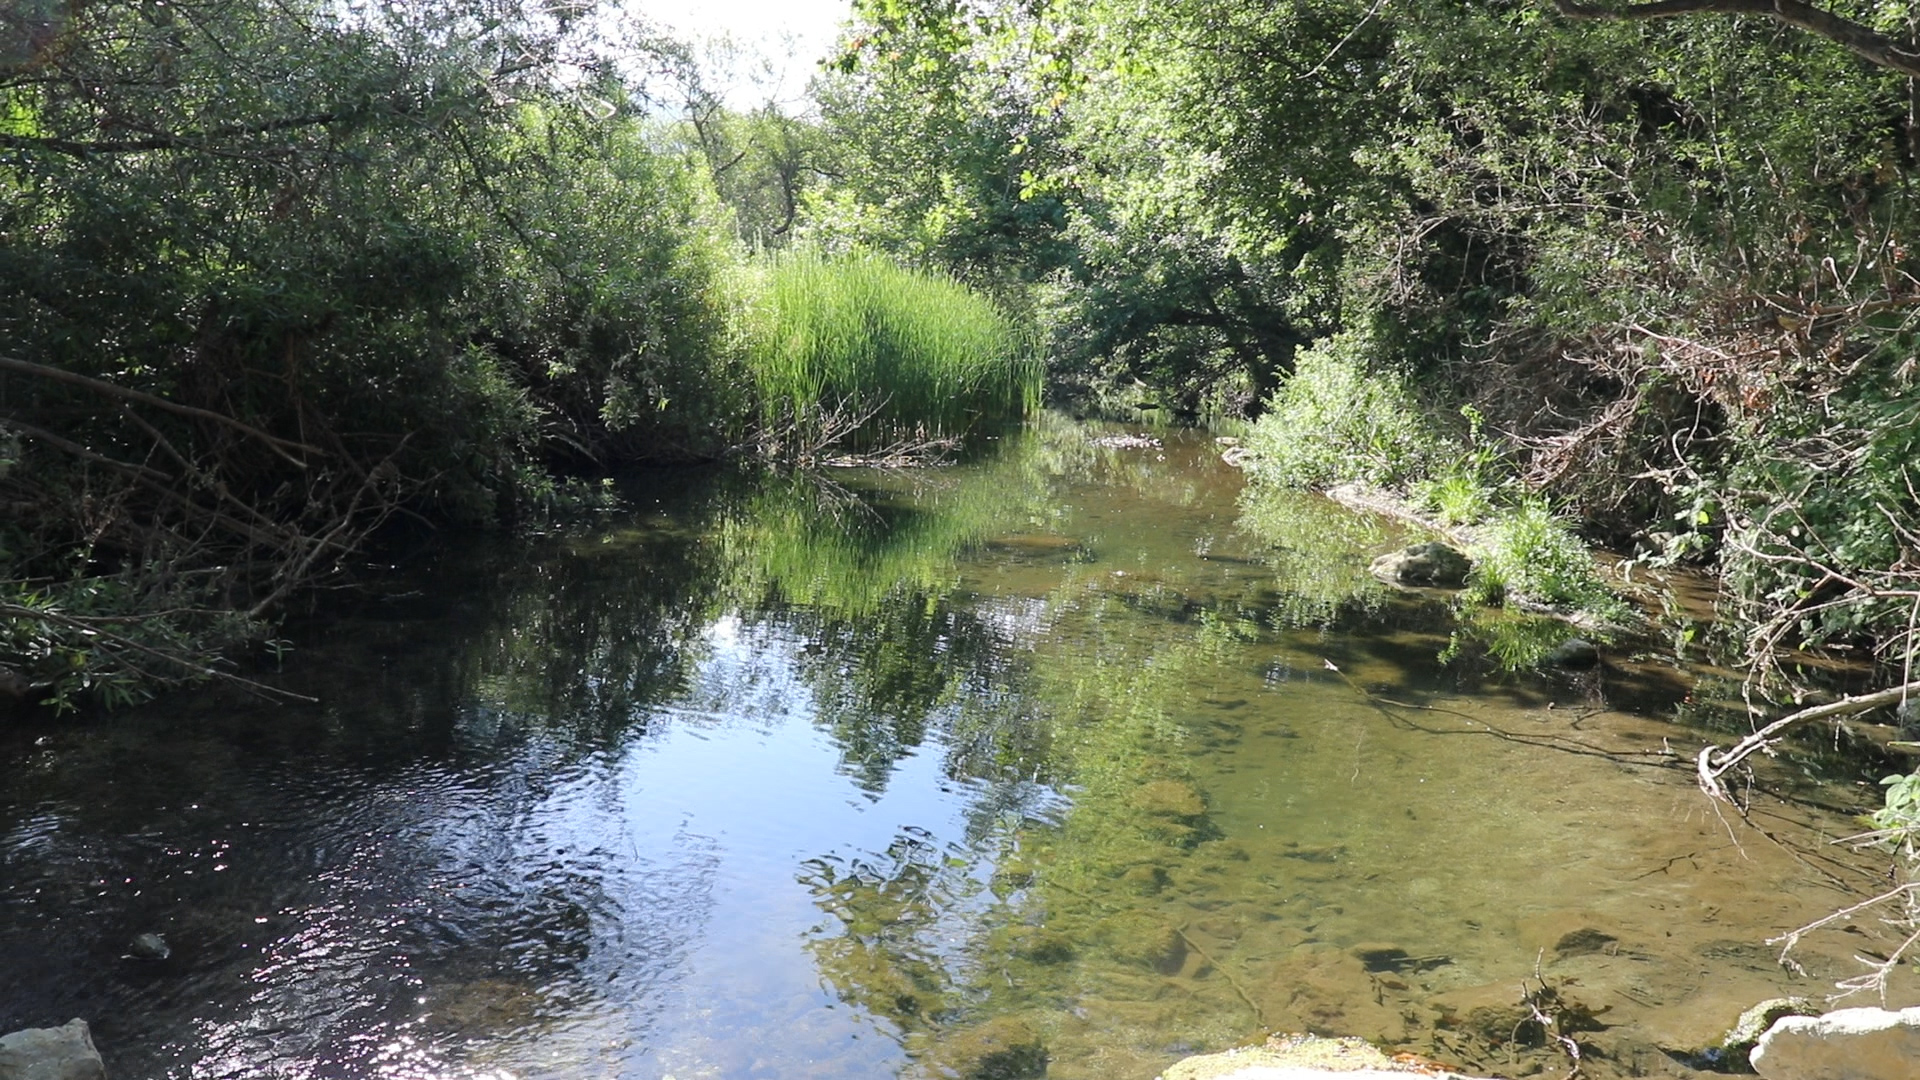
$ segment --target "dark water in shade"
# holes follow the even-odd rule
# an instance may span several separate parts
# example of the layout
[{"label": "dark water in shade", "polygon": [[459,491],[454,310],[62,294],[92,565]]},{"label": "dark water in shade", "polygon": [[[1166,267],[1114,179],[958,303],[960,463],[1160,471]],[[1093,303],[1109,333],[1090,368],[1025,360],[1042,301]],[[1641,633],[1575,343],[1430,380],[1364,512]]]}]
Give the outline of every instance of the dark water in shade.
[{"label": "dark water in shade", "polygon": [[[1281,1029],[1353,1034],[1490,1073],[1564,1075],[1565,1059],[1526,1025],[1521,995],[1545,985],[1595,1077],[1692,1074],[1662,1049],[1701,1046],[1760,997],[1822,991],[1888,938],[1874,922],[1803,945],[1804,979],[1780,969],[1764,939],[1860,896],[1885,877],[1886,859],[1829,845],[1878,791],[1810,748],[1770,768],[1751,823],[1717,815],[1691,786],[1687,766],[1720,685],[1657,659],[1615,655],[1600,674],[1508,675],[1494,660],[1556,630],[1492,621],[1457,630],[1443,601],[1388,594],[1360,571],[1395,535],[1309,498],[1247,502],[1204,438],[1170,438],[1162,450],[1101,447],[1095,431],[1049,419],[983,462],[942,472],[758,480],[705,472],[635,480],[631,516],[520,546],[449,544],[421,573],[346,598],[329,618],[291,626],[283,684],[323,699],[315,707],[184,696],[120,717],[0,732],[0,1030],[88,1017],[114,1077],[871,1077],[1030,1073],[1144,1080],[1178,1057]],[[161,963],[126,957],[128,940],[162,932],[174,951]]]}]

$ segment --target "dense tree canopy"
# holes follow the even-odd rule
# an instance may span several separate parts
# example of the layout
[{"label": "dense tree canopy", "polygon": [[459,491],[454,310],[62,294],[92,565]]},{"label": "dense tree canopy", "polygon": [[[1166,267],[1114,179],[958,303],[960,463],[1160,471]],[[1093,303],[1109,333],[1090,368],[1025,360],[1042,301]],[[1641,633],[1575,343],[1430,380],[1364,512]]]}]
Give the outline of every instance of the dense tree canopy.
[{"label": "dense tree canopy", "polygon": [[[1023,193],[1061,206],[1063,248],[1030,265],[1060,370],[1126,404],[1165,403],[1186,414],[1253,412],[1288,375],[1296,348],[1344,330],[1343,354],[1414,380],[1441,421],[1465,404],[1502,438],[1523,477],[1580,510],[1600,534],[1649,542],[1669,556],[1717,555],[1762,644],[1841,639],[1875,628],[1882,643],[1903,638],[1917,504],[1903,460],[1914,430],[1912,187],[1920,142],[1908,16],[1883,6],[1694,0],[1641,4],[1457,2],[1411,5],[1338,0],[1140,5],[1080,0],[1049,4],[864,3],[843,59],[867,113],[921,115],[958,95],[1008,94],[1024,103]],[[867,187],[898,191],[939,170],[979,169],[933,140],[916,146],[938,165],[862,158]]]},{"label": "dense tree canopy", "polygon": [[[0,424],[8,435],[0,534],[0,579],[7,579],[5,654],[22,668],[76,689],[196,673],[189,642],[249,633],[249,621],[332,565],[395,512],[454,523],[496,520],[554,504],[557,477],[637,459],[709,456],[738,439],[744,406],[728,364],[723,213],[702,176],[672,151],[651,104],[590,39],[583,5],[447,2],[377,6],[216,0],[11,7],[0,74]],[[128,608],[170,610],[175,616],[101,628]]]},{"label": "dense tree canopy", "polygon": [[769,416],[742,366],[781,350],[746,348],[757,251],[890,258],[971,285],[1044,334],[1057,399],[1184,418],[1257,416],[1284,389],[1305,349],[1405,383],[1440,433],[1496,435],[1509,471],[1581,514],[1595,534],[1652,546],[1664,557],[1718,558],[1760,644],[1903,636],[1917,549],[1912,380],[1920,270],[1910,249],[1920,129],[1908,15],[1878,5],[1761,0],[1375,2],[862,0],[815,84],[812,111],[724,105],[690,48],[646,36],[610,43],[593,4],[497,0],[371,5],[247,0],[33,1],[0,12],[0,476],[10,611],[41,613],[6,649],[57,665],[58,625],[119,589],[210,620],[239,592],[254,615],[397,513],[441,521],[508,520],[565,501],[566,479],[634,461],[711,457],[750,445]]}]

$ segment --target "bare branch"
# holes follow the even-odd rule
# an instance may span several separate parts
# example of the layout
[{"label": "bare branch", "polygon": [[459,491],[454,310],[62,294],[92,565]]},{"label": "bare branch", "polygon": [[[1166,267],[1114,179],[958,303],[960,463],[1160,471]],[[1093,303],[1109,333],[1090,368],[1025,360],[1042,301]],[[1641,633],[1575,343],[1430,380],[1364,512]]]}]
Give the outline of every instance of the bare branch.
[{"label": "bare branch", "polygon": [[127,140],[76,140],[0,133],[0,148],[33,150],[37,149],[79,158],[100,154],[116,154],[172,150],[212,150],[220,141],[305,128],[330,126],[347,118],[349,114],[327,112],[245,125],[233,125],[190,134],[155,133],[146,138]]},{"label": "bare branch", "polygon": [[170,482],[173,478],[166,473],[143,466],[120,461],[98,453],[83,445],[14,418],[6,418],[1,424],[31,439],[41,442],[79,458],[117,470],[162,481]]},{"label": "bare branch", "polygon": [[1920,682],[1910,682],[1900,686],[1868,694],[1843,697],[1837,701],[1801,710],[1773,722],[1746,737],[1728,751],[1722,752],[1715,746],[1707,746],[1699,753],[1696,770],[1699,784],[1705,793],[1716,800],[1729,801],[1729,796],[1719,779],[1724,773],[1755,753],[1765,749],[1774,737],[1789,727],[1804,722],[1853,715],[1879,707],[1896,704],[1920,692]]},{"label": "bare branch", "polygon": [[0,370],[9,370],[80,386],[108,396],[139,402],[179,414],[209,420],[233,428],[263,441],[278,454],[300,468],[306,468],[306,463],[288,453],[290,449],[324,457],[326,452],[308,444],[271,435],[236,418],[213,411],[169,401],[157,396],[73,372],[41,364],[0,356]]}]

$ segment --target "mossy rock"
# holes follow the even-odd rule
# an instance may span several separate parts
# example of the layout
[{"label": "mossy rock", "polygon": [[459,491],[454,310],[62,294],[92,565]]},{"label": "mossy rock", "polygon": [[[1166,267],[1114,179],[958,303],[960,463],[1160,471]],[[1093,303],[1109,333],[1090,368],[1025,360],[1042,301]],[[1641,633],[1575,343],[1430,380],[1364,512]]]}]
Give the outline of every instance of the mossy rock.
[{"label": "mossy rock", "polygon": [[1098,937],[1108,953],[1120,961],[1150,968],[1163,974],[1175,974],[1184,966],[1187,956],[1187,941],[1174,926],[1150,914],[1135,912],[1127,912],[1104,919],[1098,925]]},{"label": "mossy rock", "polygon": [[1151,816],[1183,820],[1199,819],[1206,813],[1206,804],[1200,792],[1190,784],[1172,779],[1162,779],[1146,783],[1135,791],[1131,801],[1135,808]]},{"label": "mossy rock", "polygon": [[1045,1075],[1049,1057],[1044,1041],[1032,1025],[1018,1016],[999,1016],[971,1025],[954,1029],[943,1035],[928,1056],[928,1063],[937,1075],[955,1080],[1024,1080]]},{"label": "mossy rock", "polygon": [[1783,997],[1765,1000],[1744,1011],[1722,1041],[1717,1057],[1723,1064],[1741,1072],[1751,1072],[1749,1056],[1761,1037],[1779,1019],[1790,1016],[1820,1016],[1823,1011],[1819,1003],[1804,997]]},{"label": "mossy rock", "polygon": [[1542,662],[1547,665],[1574,670],[1584,670],[1598,666],[1601,658],[1599,648],[1593,643],[1583,638],[1573,637],[1563,641],[1547,653]]},{"label": "mossy rock", "polygon": [[1016,925],[1006,929],[1003,940],[1005,948],[1015,957],[1036,964],[1057,964],[1071,960],[1078,953],[1074,940],[1066,934],[1048,928],[1023,925]]},{"label": "mossy rock", "polygon": [[1410,546],[1402,550],[1379,556],[1368,568],[1374,576],[1390,583],[1404,586],[1459,587],[1471,572],[1472,563],[1466,555],[1442,542],[1429,542]]},{"label": "mossy rock", "polygon": [[494,978],[480,978],[461,982],[453,982],[430,988],[427,994],[429,1013],[428,1028],[436,1030],[506,1030],[522,1028],[534,1023],[544,1014],[547,1004],[537,987],[518,981]]},{"label": "mossy rock", "polygon": [[1170,882],[1170,876],[1162,866],[1144,864],[1130,867],[1120,875],[1120,882],[1125,889],[1135,895],[1154,895],[1163,890]]}]

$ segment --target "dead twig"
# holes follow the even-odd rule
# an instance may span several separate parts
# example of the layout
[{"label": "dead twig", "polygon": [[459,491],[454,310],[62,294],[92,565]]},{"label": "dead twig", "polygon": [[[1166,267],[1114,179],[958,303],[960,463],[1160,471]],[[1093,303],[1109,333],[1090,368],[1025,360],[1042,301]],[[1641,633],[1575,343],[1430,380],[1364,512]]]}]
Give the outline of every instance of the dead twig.
[{"label": "dead twig", "polygon": [[[1804,971],[1789,955],[1805,935],[1902,897],[1912,898],[1920,889],[1920,882],[1908,882],[1847,907],[1835,911],[1786,933],[1766,940],[1769,945],[1778,944],[1782,946],[1778,962],[1784,967],[1804,976]],[[1838,986],[1849,994],[1877,985],[1884,996],[1885,981],[1905,954],[1920,940],[1920,930],[1916,930],[1884,961],[1859,958],[1874,969],[1866,975],[1843,980]]]}]

